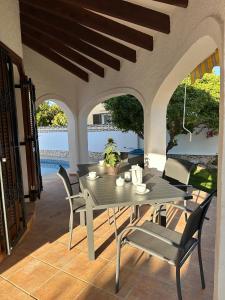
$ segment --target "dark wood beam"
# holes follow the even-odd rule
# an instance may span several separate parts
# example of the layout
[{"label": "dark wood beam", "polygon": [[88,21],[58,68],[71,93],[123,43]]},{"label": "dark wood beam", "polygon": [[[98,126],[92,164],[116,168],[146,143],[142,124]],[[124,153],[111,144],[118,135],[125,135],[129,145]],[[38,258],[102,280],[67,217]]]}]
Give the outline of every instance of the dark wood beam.
[{"label": "dark wood beam", "polygon": [[87,82],[89,81],[89,77],[88,73],[83,70],[72,63],[44,45],[39,42],[38,42],[32,37],[22,32],[22,42],[27,46],[48,59],[65,69],[71,73],[77,76],[81,79]]},{"label": "dark wood beam", "polygon": [[152,0],[154,1],[164,3],[171,5],[177,6],[185,8],[189,7],[188,6],[188,1],[190,0]]},{"label": "dark wood beam", "polygon": [[49,47],[56,52],[60,54],[85,68],[91,71],[97,75],[101,77],[104,77],[104,68],[103,68],[94,62],[79,53],[64,45],[60,43],[54,38],[50,36],[35,29],[28,24],[26,24],[23,20],[21,23],[22,32],[31,36],[35,37],[34,40],[39,41],[44,44],[47,48]]},{"label": "dark wood beam", "polygon": [[136,4],[121,0],[94,0],[96,1],[90,0],[61,0],[61,2],[70,4],[74,6],[77,5],[81,7],[85,8],[116,18],[126,21],[148,28],[161,32],[166,33],[170,33],[170,17],[165,14]]},{"label": "dark wood beam", "polygon": [[20,0],[21,3],[26,3],[29,5],[38,7],[43,10],[47,11],[57,16],[60,16],[68,20],[72,20],[76,22],[96,30],[112,36],[119,39],[135,45],[149,50],[153,50],[153,37],[149,35],[125,25],[119,23],[103,16],[77,6],[65,3],[58,0],[55,0],[53,5],[52,0]]},{"label": "dark wood beam", "polygon": [[[65,19],[61,17],[57,17],[47,12],[21,3],[21,16],[26,22],[26,19],[31,17],[43,22],[47,26],[50,24],[56,28],[56,30],[60,29],[77,38],[85,41],[93,45],[103,49],[109,52],[125,59],[132,62],[136,62],[136,52],[135,50],[112,39],[95,31],[88,28],[73,21]],[[73,28],[73,30],[70,29]]]},{"label": "dark wood beam", "polygon": [[57,28],[57,29],[49,24],[47,26],[41,22],[37,20],[33,20],[31,24],[31,19],[25,18],[26,22],[38,29],[42,30],[42,31],[47,33],[58,40],[62,43],[69,46],[86,55],[93,58],[98,61],[118,71],[120,70],[120,61],[112,56],[88,43],[76,38],[76,37],[69,34],[59,28]]}]

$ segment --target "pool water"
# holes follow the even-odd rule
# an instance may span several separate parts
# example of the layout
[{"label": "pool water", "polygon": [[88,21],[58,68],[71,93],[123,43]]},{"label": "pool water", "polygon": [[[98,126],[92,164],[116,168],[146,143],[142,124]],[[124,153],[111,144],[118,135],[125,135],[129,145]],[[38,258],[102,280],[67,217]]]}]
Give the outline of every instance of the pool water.
[{"label": "pool water", "polygon": [[70,168],[69,167],[69,163],[66,161],[60,160],[42,159],[41,160],[41,173],[44,177],[44,175],[56,174],[58,170],[60,165],[61,165],[66,169]]}]

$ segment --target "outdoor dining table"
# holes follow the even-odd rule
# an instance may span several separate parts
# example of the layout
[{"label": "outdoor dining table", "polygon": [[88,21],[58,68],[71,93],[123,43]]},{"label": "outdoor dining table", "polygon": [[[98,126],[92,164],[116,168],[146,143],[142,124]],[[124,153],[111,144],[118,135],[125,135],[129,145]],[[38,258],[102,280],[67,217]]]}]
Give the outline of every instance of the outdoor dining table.
[{"label": "outdoor dining table", "polygon": [[144,205],[144,204],[155,205],[163,204],[192,199],[191,195],[171,185],[167,181],[156,175],[153,175],[150,169],[144,171],[143,183],[146,183],[147,187],[150,191],[146,194],[141,195],[136,193],[136,186],[131,183],[133,182],[125,183],[122,187],[116,186],[117,176],[107,175],[104,167],[96,166],[91,166],[91,170],[97,171],[98,178],[94,180],[89,180],[86,174],[80,177],[80,186],[86,201],[86,213],[87,231],[88,253],[90,261],[95,259],[94,235],[93,220],[93,210],[100,210],[118,207],[126,207]]}]

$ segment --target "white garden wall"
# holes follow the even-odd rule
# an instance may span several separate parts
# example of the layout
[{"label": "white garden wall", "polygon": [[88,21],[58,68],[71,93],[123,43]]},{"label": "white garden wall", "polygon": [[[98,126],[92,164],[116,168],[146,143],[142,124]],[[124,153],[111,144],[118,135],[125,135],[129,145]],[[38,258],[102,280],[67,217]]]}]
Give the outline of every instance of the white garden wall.
[{"label": "white garden wall", "polygon": [[[205,132],[201,132],[200,134],[193,134],[192,136],[192,140],[190,143],[190,135],[188,134],[179,135],[177,139],[179,145],[175,147],[169,151],[169,154],[178,154],[199,155],[216,155],[218,152],[218,136],[207,138]],[[167,142],[169,138],[168,134],[167,133]]]},{"label": "white garden wall", "polygon": [[[143,140],[138,139],[137,135],[130,131],[126,133],[120,131],[114,130],[101,130],[97,131],[89,130],[88,133],[88,148],[89,152],[103,152],[106,143],[108,138],[113,138],[117,144],[120,151],[128,152],[134,149],[139,148],[143,148]],[[169,154],[196,155],[216,155],[218,152],[218,136],[216,136],[209,138],[206,137],[206,133],[204,131],[199,134],[193,134],[191,143],[188,133],[187,135],[179,135],[177,139],[178,141],[178,145],[169,151]],[[67,151],[69,150],[68,141],[68,131],[65,129],[39,129],[39,142],[40,150],[48,150]],[[167,143],[169,138],[167,133]]]},{"label": "white garden wall", "polygon": [[88,150],[92,152],[103,152],[105,144],[106,144],[108,138],[113,138],[114,140],[117,144],[119,150],[124,152],[128,152],[134,149],[138,148],[138,139],[137,135],[132,132],[122,133],[124,132],[118,131],[89,131],[88,134]]}]

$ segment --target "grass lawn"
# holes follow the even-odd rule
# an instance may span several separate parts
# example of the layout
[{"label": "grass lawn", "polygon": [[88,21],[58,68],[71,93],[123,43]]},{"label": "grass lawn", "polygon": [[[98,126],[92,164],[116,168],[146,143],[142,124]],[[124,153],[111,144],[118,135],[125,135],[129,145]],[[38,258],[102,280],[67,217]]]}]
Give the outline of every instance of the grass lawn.
[{"label": "grass lawn", "polygon": [[190,184],[199,189],[204,191],[209,192],[217,188],[217,169],[206,169],[199,167],[194,171],[192,172],[190,180]]}]

